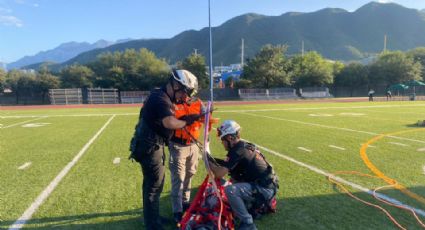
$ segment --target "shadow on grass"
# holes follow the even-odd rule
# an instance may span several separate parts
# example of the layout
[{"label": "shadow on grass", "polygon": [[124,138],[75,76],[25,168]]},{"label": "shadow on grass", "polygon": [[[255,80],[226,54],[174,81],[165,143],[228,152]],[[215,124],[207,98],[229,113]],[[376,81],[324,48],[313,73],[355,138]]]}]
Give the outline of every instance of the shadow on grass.
[{"label": "shadow on grass", "polygon": [[407,124],[406,127],[413,128],[425,128],[425,126],[419,125],[417,124],[419,123],[414,123],[412,124]]},{"label": "shadow on grass", "polygon": [[[369,206],[363,204],[334,189],[335,194],[327,194],[311,196],[289,197],[278,197],[278,212],[273,214],[267,215],[255,221],[259,230],[264,229],[270,230],[279,229],[382,229],[398,229],[388,218],[385,214],[378,210]],[[62,230],[87,229],[144,229],[141,209],[120,212],[98,213],[32,219],[25,225],[24,229],[58,229]],[[419,229],[420,227],[416,221],[408,212],[391,207],[381,203],[368,194],[361,192],[356,192],[354,195],[373,203],[381,206],[386,209],[405,227],[409,229]],[[425,205],[406,196],[399,191],[388,189],[380,192],[419,209],[425,210]],[[161,197],[161,215],[171,219],[171,204],[170,197],[167,195]],[[420,195],[425,196],[425,187],[415,187],[409,189]],[[7,229],[15,220],[0,222],[0,229]],[[164,229],[176,229],[172,224],[167,224]],[[197,193],[194,189],[193,194]]]},{"label": "shadow on grass", "polygon": [[[126,229],[130,228],[137,229],[143,228],[143,222],[141,218],[142,210],[138,209],[139,210],[132,210],[121,212],[98,213],[84,214],[78,215],[62,216],[42,218],[36,218],[32,219],[26,223],[24,229]],[[14,220],[12,221],[6,221],[0,222],[0,229],[7,229],[7,227],[13,224]],[[114,221],[113,219],[118,219],[122,219]]]},{"label": "shadow on grass", "polygon": [[[60,216],[41,218],[33,218],[25,224],[23,229],[47,229],[72,230],[77,229],[81,230],[104,229],[145,229],[143,221],[143,208],[119,212],[108,212],[84,214],[78,215]],[[171,198],[169,194],[163,193],[160,199],[160,215],[164,218],[163,225],[166,229],[176,229],[173,221],[172,221]],[[0,220],[0,229],[8,229],[16,220]],[[193,198],[199,188],[192,188],[192,196]],[[141,200],[139,204],[143,204]]]}]

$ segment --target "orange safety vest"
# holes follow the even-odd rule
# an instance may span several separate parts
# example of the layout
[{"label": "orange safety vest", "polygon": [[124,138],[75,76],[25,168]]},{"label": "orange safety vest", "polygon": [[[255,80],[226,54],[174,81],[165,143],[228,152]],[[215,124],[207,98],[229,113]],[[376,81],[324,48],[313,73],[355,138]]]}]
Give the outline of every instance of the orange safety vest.
[{"label": "orange safety vest", "polygon": [[[200,135],[201,129],[203,123],[200,121],[195,121],[194,123],[189,126],[183,127],[185,128],[175,130],[174,137],[175,138],[180,139],[183,143],[190,144],[193,140],[192,141],[193,138],[198,139]],[[196,101],[194,101],[189,104],[188,103],[178,104],[175,105],[175,115],[177,119],[185,115],[196,114],[201,114],[202,108],[203,105],[201,100],[200,99],[196,99]],[[189,131],[190,135],[188,133]]]}]

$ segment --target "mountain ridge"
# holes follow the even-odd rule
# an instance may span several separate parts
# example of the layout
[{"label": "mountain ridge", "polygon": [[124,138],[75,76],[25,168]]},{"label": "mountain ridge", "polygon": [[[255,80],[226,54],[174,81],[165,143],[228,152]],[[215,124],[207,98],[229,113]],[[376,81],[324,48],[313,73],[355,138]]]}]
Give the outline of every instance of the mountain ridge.
[{"label": "mountain ridge", "polygon": [[[212,28],[213,38],[213,64],[217,63],[230,64],[240,62],[240,54],[241,38],[245,40],[245,58],[253,57],[264,45],[269,44],[275,45],[282,44],[288,45],[287,55],[293,55],[301,52],[301,43],[304,43],[305,51],[316,51],[329,59],[348,61],[361,59],[383,51],[384,35],[388,38],[387,48],[391,50],[406,50],[425,45],[425,12],[420,10],[412,9],[393,3],[383,3],[371,2],[352,12],[338,8],[325,8],[311,13],[287,12],[277,16],[268,16],[254,13],[250,13],[237,16],[217,26]],[[171,64],[186,57],[195,49],[204,56],[208,56],[209,50],[209,29],[206,27],[199,30],[186,30],[170,38],[154,39],[141,39],[112,45],[107,47],[84,52],[65,62],[54,67],[58,69],[71,64],[84,64],[94,60],[102,52],[124,51],[126,49],[135,49],[146,48],[155,53],[158,57],[166,59]]]},{"label": "mountain ridge", "polygon": [[16,61],[7,64],[7,69],[20,68],[25,66],[32,65],[37,63],[50,62],[61,63],[66,61],[84,52],[96,49],[108,47],[108,46],[122,42],[128,42],[130,39],[122,39],[115,42],[101,39],[93,43],[85,42],[78,42],[72,41],[63,43],[52,49],[44,51],[41,51],[33,55],[24,56]]}]

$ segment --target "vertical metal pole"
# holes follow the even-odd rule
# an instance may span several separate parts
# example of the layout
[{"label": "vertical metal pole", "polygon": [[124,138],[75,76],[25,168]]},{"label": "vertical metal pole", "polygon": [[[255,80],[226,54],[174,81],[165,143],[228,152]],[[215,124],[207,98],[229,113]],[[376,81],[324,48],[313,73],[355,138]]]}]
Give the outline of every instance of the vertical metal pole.
[{"label": "vertical metal pole", "polygon": [[302,40],[302,45],[301,54],[303,58],[304,55],[304,40]]},{"label": "vertical metal pole", "polygon": [[387,36],[385,33],[384,38],[384,47],[383,52],[386,53],[387,47]]},{"label": "vertical metal pole", "polygon": [[209,66],[210,84],[210,101],[213,102],[213,72],[212,55],[212,38],[211,21],[211,13],[210,4],[210,0],[208,0],[208,6],[209,24]]},{"label": "vertical metal pole", "polygon": [[244,40],[242,37],[241,42],[241,69],[243,69],[244,65]]}]

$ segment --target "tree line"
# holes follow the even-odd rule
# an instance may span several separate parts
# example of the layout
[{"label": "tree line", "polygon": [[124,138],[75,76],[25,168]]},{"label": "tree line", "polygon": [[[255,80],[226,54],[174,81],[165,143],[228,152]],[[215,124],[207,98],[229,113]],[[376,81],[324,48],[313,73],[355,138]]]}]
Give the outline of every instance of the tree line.
[{"label": "tree line", "polygon": [[366,65],[356,62],[349,63],[345,64],[337,61],[329,61],[316,52],[309,52],[291,57],[286,57],[285,54],[287,47],[282,45],[274,46],[270,45],[266,45],[252,59],[248,59],[247,63],[244,68],[241,81],[237,82],[238,87],[268,88],[283,87],[292,87],[297,88],[323,86],[329,87],[336,86],[348,87],[352,89],[365,86],[372,88],[381,86],[386,87],[411,80],[425,80],[425,47],[420,47],[407,52],[395,51],[388,51],[381,54],[371,63]]},{"label": "tree line", "polygon": [[[372,88],[378,86],[386,86],[411,80],[425,80],[425,46],[407,52],[395,51],[382,52],[371,64],[350,63],[346,64],[336,61],[328,61],[315,51],[289,57],[286,55],[287,45],[266,45],[253,57],[247,59],[243,72],[239,81],[232,82],[233,86],[237,88],[265,88],[292,87],[296,88],[322,86],[330,87],[335,86],[347,87],[353,89],[359,87],[368,86]],[[47,66],[41,66],[38,71],[11,70],[7,72],[0,68],[0,92],[10,88],[17,96],[38,94],[44,96],[48,93],[48,89],[57,88],[89,88],[93,87],[114,88],[121,90],[148,90],[163,84],[169,77],[170,66],[165,59],[158,58],[154,53],[146,49],[141,49],[137,51],[132,48],[122,52],[105,53],[98,56],[94,61],[84,65],[70,65],[57,72],[50,71]],[[198,77],[200,88],[205,89],[209,87],[209,78],[207,74],[206,61],[203,55],[193,53],[177,63],[174,67],[188,69]],[[229,78],[226,83],[230,85],[233,79]]]}]

